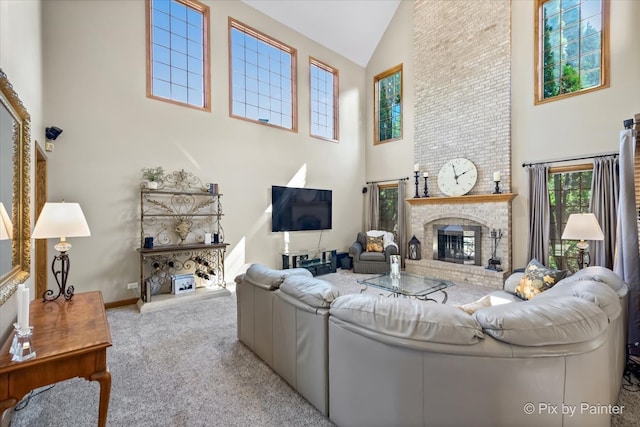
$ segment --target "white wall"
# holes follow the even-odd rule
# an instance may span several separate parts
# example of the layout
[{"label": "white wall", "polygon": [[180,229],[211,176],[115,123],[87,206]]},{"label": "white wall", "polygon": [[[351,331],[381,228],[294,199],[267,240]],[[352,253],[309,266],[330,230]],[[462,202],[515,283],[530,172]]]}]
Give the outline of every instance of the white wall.
[{"label": "white wall", "polygon": [[[366,180],[371,181],[391,179],[413,176],[414,113],[413,50],[412,16],[413,12],[413,3],[409,1],[401,1],[395,14],[370,60],[366,68],[366,90],[367,100],[365,112],[366,118]],[[402,90],[403,126],[403,136],[400,140],[374,145],[374,77],[399,64],[403,64],[403,86]],[[407,185],[408,197],[416,191],[411,178]]]},{"label": "white wall", "polygon": [[623,129],[622,122],[640,111],[640,50],[637,45],[640,35],[638,24],[640,17],[640,2],[633,0],[611,0],[611,29],[610,56],[611,84],[609,88],[557,101],[534,106],[533,96],[534,42],[534,1],[512,1],[512,178],[512,191],[520,195],[513,200],[514,247],[513,266],[524,267],[528,261],[526,247],[528,232],[527,205],[527,180],[522,163],[567,158],[578,156],[615,152],[619,151],[619,132]]},{"label": "white wall", "polygon": [[[231,282],[247,263],[258,262],[275,267],[280,266],[284,233],[270,233],[270,185],[286,185],[295,177],[294,185],[333,190],[333,229],[322,232],[299,232],[290,234],[292,248],[318,247],[346,250],[360,229],[361,206],[353,201],[361,198],[360,187],[364,179],[364,120],[361,116],[365,99],[364,69],[309,40],[238,1],[205,1],[211,11],[212,111],[207,113],[147,98],[145,90],[145,7],[143,1],[57,1],[44,3],[43,13],[47,18],[43,23],[45,75],[45,124],[60,126],[65,131],[55,143],[56,149],[49,157],[49,201],[75,201],[81,204],[92,232],[91,237],[72,239],[70,282],[78,292],[100,289],[106,302],[136,297],[125,285],[140,278],[136,249],[139,245],[139,188],[141,168],[162,165],[166,171],[185,169],[200,177],[205,182],[218,182],[223,196],[225,242],[230,244],[226,259],[226,281]],[[228,15],[298,49],[298,104],[299,132],[293,133],[228,117]],[[309,137],[309,92],[308,59],[310,55],[340,70],[340,143],[334,143]]]},{"label": "white wall", "polygon": [[[33,162],[34,147],[37,141],[44,141],[42,90],[41,35],[41,6],[39,0],[29,0],[27,1],[0,1],[0,67],[7,76],[31,117],[31,133],[30,156]],[[15,293],[0,309],[0,338],[6,337],[16,319],[16,298]],[[33,273],[26,283],[31,290],[31,296],[34,292]]]}]

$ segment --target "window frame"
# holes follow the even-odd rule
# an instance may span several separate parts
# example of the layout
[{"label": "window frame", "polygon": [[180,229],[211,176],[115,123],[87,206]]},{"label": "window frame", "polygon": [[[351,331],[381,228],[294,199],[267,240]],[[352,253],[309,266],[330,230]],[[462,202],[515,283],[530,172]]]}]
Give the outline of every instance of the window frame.
[{"label": "window frame", "polygon": [[542,104],[592,92],[610,87],[610,52],[609,48],[610,32],[610,0],[602,0],[601,19],[602,17],[600,68],[600,85],[561,94],[547,98],[543,98],[544,82],[544,54],[542,38],[545,34],[540,32],[542,23],[543,5],[554,0],[535,0],[534,5],[534,105]]},{"label": "window frame", "polygon": [[[246,121],[266,126],[285,130],[297,133],[298,129],[297,104],[297,49],[294,48],[264,33],[229,16],[228,19],[228,54],[229,94],[228,98],[229,102],[229,117]],[[279,125],[254,119],[244,116],[233,114],[233,68],[232,45],[232,30],[234,29],[246,33],[260,41],[290,54],[291,60],[291,128],[286,127]]]},{"label": "window frame", "polygon": [[[398,213],[398,209],[397,196],[399,188],[398,183],[389,183],[385,184],[378,184],[378,201],[379,199],[378,208],[378,219],[379,229],[390,232],[394,235],[394,241],[397,241],[397,235],[398,217],[397,219]],[[395,210],[396,220],[394,225],[394,229],[388,230],[381,226],[380,221],[382,217],[382,203],[380,203],[381,197],[381,192],[384,190],[388,190],[390,189],[394,189],[396,194],[396,201],[395,205],[396,211]]]},{"label": "window frame", "polygon": [[210,8],[206,5],[196,0],[171,0],[195,10],[203,15],[203,101],[204,105],[200,106],[159,96],[154,94],[152,81],[154,76],[153,71],[152,32],[152,20],[153,9],[151,5],[152,0],[145,0],[146,16],[146,93],[147,97],[153,99],[202,111],[211,112],[211,76],[210,72],[211,68],[210,41]]},{"label": "window frame", "polygon": [[[573,250],[565,260],[566,265],[554,266],[558,269],[566,269],[575,272],[572,267],[575,258],[575,263],[577,267],[577,253],[575,246],[578,241],[576,240],[566,240],[560,239],[566,225],[566,221],[570,213],[565,216],[560,234],[554,241],[560,241],[560,245],[563,250],[566,247],[567,254],[571,250]],[[550,198],[551,187],[549,187],[549,183],[552,179],[552,175],[558,174],[577,173],[593,171],[593,163],[585,163],[566,166],[553,167],[549,168],[547,186],[547,190]],[[551,265],[551,258],[553,258],[552,234],[549,234],[549,258],[546,264]],[[580,213],[587,213],[591,211],[589,206],[581,206]],[[589,182],[589,205],[591,200],[591,182]],[[552,232],[552,226],[551,222],[552,216],[550,211],[550,233]],[[566,207],[563,205],[563,214],[566,214]],[[568,263],[570,259],[572,262]],[[550,204],[550,210],[552,207]]]},{"label": "window frame", "polygon": [[[333,142],[339,142],[339,70],[324,63],[310,56],[309,57],[309,133],[311,137],[326,140]],[[316,66],[324,71],[333,75],[333,138],[328,138],[322,135],[313,134],[313,108],[312,81],[311,72],[312,66]]]},{"label": "window frame", "polygon": [[[374,77],[374,104],[373,108],[374,118],[374,145],[386,143],[403,139],[403,65],[402,63],[379,74]],[[400,100],[399,104],[400,108],[400,116],[399,120],[400,132],[400,136],[383,140],[380,139],[379,126],[380,125],[379,120],[380,103],[379,94],[380,93],[379,86],[381,81],[396,74],[396,73],[400,73]]]}]

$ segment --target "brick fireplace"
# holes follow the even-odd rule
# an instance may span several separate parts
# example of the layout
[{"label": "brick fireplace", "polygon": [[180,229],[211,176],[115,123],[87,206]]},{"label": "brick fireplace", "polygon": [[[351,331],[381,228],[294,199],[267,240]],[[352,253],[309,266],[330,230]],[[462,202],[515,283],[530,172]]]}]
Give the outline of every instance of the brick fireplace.
[{"label": "brick fireplace", "polygon": [[[452,197],[440,197],[416,199],[408,199],[410,206],[410,235],[415,235],[421,242],[422,251],[421,260],[406,260],[406,271],[426,276],[435,277],[453,281],[481,285],[501,289],[505,280],[511,269],[511,202],[515,195],[509,193],[496,195],[489,194],[485,195]],[[473,230],[474,238],[474,256],[477,251],[480,258],[479,262],[449,262],[452,260],[440,260],[433,256],[438,252],[438,229],[453,225],[463,229]],[[500,258],[503,271],[499,272],[486,269],[492,250],[491,230],[502,230],[503,236],[497,248],[496,255]],[[454,249],[453,258],[459,257]],[[467,254],[471,249],[467,248]]]}]

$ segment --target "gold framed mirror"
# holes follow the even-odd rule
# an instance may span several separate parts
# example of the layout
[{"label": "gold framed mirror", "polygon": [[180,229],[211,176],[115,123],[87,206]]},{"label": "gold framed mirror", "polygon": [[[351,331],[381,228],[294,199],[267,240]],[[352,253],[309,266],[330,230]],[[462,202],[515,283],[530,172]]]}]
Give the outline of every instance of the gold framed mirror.
[{"label": "gold framed mirror", "polygon": [[30,116],[4,72],[0,69],[0,200],[6,213],[4,224],[0,224],[3,229],[0,239],[0,306],[4,304],[17,289],[17,285],[26,281],[30,274],[30,132]]}]

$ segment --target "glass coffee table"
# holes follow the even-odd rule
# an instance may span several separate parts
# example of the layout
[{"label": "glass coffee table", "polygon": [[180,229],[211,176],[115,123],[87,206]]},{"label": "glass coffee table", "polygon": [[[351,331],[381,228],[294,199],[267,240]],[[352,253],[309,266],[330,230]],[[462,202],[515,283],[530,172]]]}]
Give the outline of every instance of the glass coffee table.
[{"label": "glass coffee table", "polygon": [[446,303],[448,296],[445,289],[455,285],[454,283],[446,280],[420,276],[408,273],[402,273],[399,278],[392,278],[390,274],[384,274],[369,278],[357,280],[359,284],[365,286],[361,289],[361,293],[365,291],[369,286],[391,292],[391,295],[396,296],[414,297],[421,300],[438,302],[434,299],[428,296],[438,291],[443,293],[444,297],[441,303]]}]

